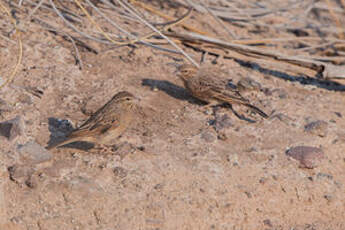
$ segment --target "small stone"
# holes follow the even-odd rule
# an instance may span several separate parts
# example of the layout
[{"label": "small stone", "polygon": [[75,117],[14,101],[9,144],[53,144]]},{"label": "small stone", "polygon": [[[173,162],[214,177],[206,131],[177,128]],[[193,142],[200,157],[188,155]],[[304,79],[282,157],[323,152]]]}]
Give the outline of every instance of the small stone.
[{"label": "small stone", "polygon": [[114,154],[118,156],[122,159],[124,159],[127,155],[132,153],[135,152],[136,148],[131,144],[127,142],[124,142],[118,145],[114,145],[111,150],[113,153]]},{"label": "small stone", "polygon": [[127,170],[122,167],[115,167],[113,170],[114,175],[119,178],[121,178],[121,179],[126,177],[128,173]]},{"label": "small stone", "polygon": [[239,166],[239,164],[238,155],[236,154],[228,154],[226,160],[233,166]]},{"label": "small stone", "polygon": [[249,77],[244,77],[238,81],[237,86],[239,91],[258,91],[262,88],[260,83],[256,81]]},{"label": "small stone", "polygon": [[272,120],[276,119],[280,121],[289,126],[295,126],[294,120],[288,116],[282,113],[277,113],[279,114],[275,114],[269,117],[271,118],[268,119]]},{"label": "small stone", "polygon": [[262,91],[266,96],[272,96],[272,94],[273,94],[271,89],[267,88],[263,88]]},{"label": "small stone", "polygon": [[331,195],[324,195],[324,198],[329,202],[333,201],[334,199],[335,198]]},{"label": "small stone", "polygon": [[27,143],[23,145],[19,145],[17,148],[18,153],[19,152],[21,159],[24,163],[34,164],[38,164],[49,161],[52,159],[53,155],[47,150],[36,142],[27,142]]},{"label": "small stone", "polygon": [[17,101],[18,101],[23,104],[27,104],[30,105],[34,102],[32,102],[32,98],[27,94],[21,94],[17,97]]},{"label": "small stone", "polygon": [[275,89],[272,90],[272,94],[276,94],[280,99],[284,99],[288,98],[288,94],[285,89],[279,88]]},{"label": "small stone", "polygon": [[9,106],[7,102],[0,98],[0,114],[3,112],[8,112],[12,110],[10,106]]},{"label": "small stone", "polygon": [[217,138],[217,137],[213,132],[209,131],[206,131],[201,134],[201,139],[205,140],[206,142],[210,143],[214,142]]},{"label": "small stone", "polygon": [[34,169],[32,167],[24,165],[14,165],[8,168],[8,170],[10,179],[15,182],[19,184],[28,184],[31,179],[32,174],[34,173]]},{"label": "small stone", "polygon": [[6,121],[0,123],[0,135],[5,137],[9,140],[11,141],[23,133],[23,124],[20,116],[16,116],[14,119]]},{"label": "small stone", "polygon": [[228,138],[225,132],[219,131],[221,132],[218,132],[217,138],[220,140],[224,141],[228,139]]},{"label": "small stone", "polygon": [[330,179],[328,180],[333,180],[333,176],[329,174],[319,172],[316,176],[317,176],[318,179],[323,178]]},{"label": "small stone", "polygon": [[335,141],[334,140],[335,144],[337,142],[345,143],[345,132],[343,131],[339,131],[341,132],[337,132],[337,137]]},{"label": "small stone", "polygon": [[328,129],[328,123],[324,121],[320,120],[318,120],[307,124],[304,128],[305,132],[316,135],[321,137],[325,137],[327,135]]},{"label": "small stone", "polygon": [[324,152],[319,148],[307,146],[297,146],[289,149],[285,154],[299,161],[300,163],[300,167],[304,168],[308,168],[311,169],[317,167],[321,161],[324,157]]},{"label": "small stone", "polygon": [[265,219],[263,222],[264,224],[270,227],[274,227],[273,226],[271,222],[270,219]]},{"label": "small stone", "polygon": [[223,129],[228,128],[232,126],[233,126],[231,120],[227,114],[223,114],[223,115],[216,114],[215,119],[210,123],[212,124],[214,128],[217,132]]},{"label": "small stone", "polygon": [[245,193],[248,198],[252,198],[252,194],[248,191],[243,192]]},{"label": "small stone", "polygon": [[155,190],[162,190],[164,188],[164,184],[162,183],[158,183],[160,184],[156,184],[154,187]]},{"label": "small stone", "polygon": [[262,177],[263,178],[260,178],[259,182],[260,184],[264,184],[269,180],[266,178]]},{"label": "small stone", "polygon": [[336,117],[342,118],[343,117],[341,113],[339,112],[333,112],[338,116]]}]

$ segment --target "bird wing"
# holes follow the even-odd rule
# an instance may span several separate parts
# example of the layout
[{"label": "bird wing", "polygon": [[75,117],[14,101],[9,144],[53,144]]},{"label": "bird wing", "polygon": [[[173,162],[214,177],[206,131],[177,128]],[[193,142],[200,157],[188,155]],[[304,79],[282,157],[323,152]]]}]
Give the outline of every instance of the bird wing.
[{"label": "bird wing", "polygon": [[208,95],[209,96],[224,102],[233,103],[237,103],[241,104],[248,103],[248,100],[243,97],[239,92],[238,90],[229,88],[230,87],[226,88],[227,83],[226,79],[216,78],[216,76],[209,77],[211,78],[206,79],[207,76],[201,76],[200,79],[199,83],[204,92],[203,93]]},{"label": "bird wing", "polygon": [[116,129],[119,125],[119,118],[117,115],[117,108],[114,108],[114,106],[111,100],[101,108],[94,113],[90,118],[79,127],[71,133],[68,137],[72,137],[70,138],[81,136],[89,136],[100,135],[111,129]]},{"label": "bird wing", "polygon": [[245,104],[249,102],[246,98],[245,98],[236,90],[231,90],[221,89],[217,87],[214,87],[213,89],[212,87],[213,97],[218,99],[219,100],[230,103],[230,104],[232,103]]},{"label": "bird wing", "polygon": [[89,136],[100,135],[108,131],[109,130],[117,128],[119,125],[119,119],[115,116],[113,116],[117,114],[109,113],[104,113],[106,114],[99,113],[95,113],[97,114],[92,115],[88,120],[77,129],[72,132],[68,137],[70,138],[87,135]]}]

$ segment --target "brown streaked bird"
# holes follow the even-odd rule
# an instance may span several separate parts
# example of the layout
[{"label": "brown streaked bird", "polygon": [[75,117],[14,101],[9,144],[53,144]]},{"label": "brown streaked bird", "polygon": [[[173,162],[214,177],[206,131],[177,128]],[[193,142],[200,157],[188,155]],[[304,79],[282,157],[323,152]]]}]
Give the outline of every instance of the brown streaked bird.
[{"label": "brown streaked bird", "polygon": [[190,64],[184,64],[178,67],[179,72],[178,76],[180,77],[183,82],[186,89],[196,98],[207,103],[211,106],[225,103],[232,104],[238,104],[243,105],[247,107],[261,115],[263,117],[267,119],[268,115],[258,108],[251,104],[248,100],[243,97],[237,89],[233,89],[229,87],[226,87],[227,81],[217,76],[217,70],[213,69],[199,69],[194,66]]},{"label": "brown streaked bird", "polygon": [[130,92],[122,91],[113,96],[104,106],[99,109],[85,122],[81,126],[77,128],[67,135],[67,139],[61,142],[52,145],[47,147],[48,150],[77,141],[81,141],[92,142],[105,145],[110,144],[125,131],[132,121],[133,120],[135,104],[136,99]]}]

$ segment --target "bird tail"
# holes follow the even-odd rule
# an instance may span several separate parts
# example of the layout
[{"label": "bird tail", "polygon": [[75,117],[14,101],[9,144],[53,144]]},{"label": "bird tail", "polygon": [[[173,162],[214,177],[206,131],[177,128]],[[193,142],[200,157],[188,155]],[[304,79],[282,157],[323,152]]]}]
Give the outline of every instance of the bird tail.
[{"label": "bird tail", "polygon": [[55,148],[61,146],[77,141],[79,140],[73,135],[74,133],[72,132],[71,134],[67,135],[64,139],[51,144],[46,147],[47,150],[50,150]]},{"label": "bird tail", "polygon": [[248,103],[243,104],[259,114],[260,115],[265,118],[268,118],[268,115],[261,110],[255,106]]},{"label": "bird tail", "polygon": [[60,141],[56,142],[47,146],[46,148],[47,150],[51,150],[57,147],[70,143],[75,141],[76,140],[66,139],[68,140]]}]

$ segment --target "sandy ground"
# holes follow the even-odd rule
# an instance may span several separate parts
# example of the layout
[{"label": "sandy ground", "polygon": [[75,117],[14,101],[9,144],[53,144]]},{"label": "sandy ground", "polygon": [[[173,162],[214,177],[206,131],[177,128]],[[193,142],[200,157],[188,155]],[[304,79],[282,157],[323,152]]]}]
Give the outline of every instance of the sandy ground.
[{"label": "sandy ground", "polygon": [[[75,65],[69,44],[55,39],[54,35],[46,32],[28,35],[25,40],[23,62],[20,70],[11,85],[2,90],[1,99],[7,103],[7,109],[1,109],[1,121],[7,121],[19,115],[23,124],[23,133],[12,141],[0,136],[0,229],[28,229],[32,230],[75,229],[255,229],[336,230],[345,229],[344,212],[345,205],[344,188],[345,163],[344,150],[345,145],[344,94],[341,86],[328,85],[301,77],[305,81],[293,81],[284,79],[275,72],[241,65],[238,61],[218,59],[216,66],[223,70],[224,74],[235,83],[243,76],[248,76],[261,84],[261,91],[247,92],[246,97],[251,98],[255,104],[269,114],[271,118],[263,119],[242,107],[234,106],[235,110],[255,122],[242,121],[229,109],[221,108],[214,114],[208,114],[201,103],[191,97],[175,74],[175,65],[183,63],[181,57],[144,47],[109,50],[96,55],[88,52],[81,52],[85,67],[82,71]],[[99,153],[89,149],[72,146],[52,150],[52,159],[44,163],[32,164],[20,157],[18,146],[33,140],[45,147],[50,140],[62,136],[88,118],[81,111],[82,104],[86,101],[86,109],[94,111],[120,90],[127,90],[139,97],[144,112],[121,138],[113,143],[119,146],[115,152]],[[298,161],[289,158],[286,154],[287,149],[302,145],[321,148],[325,156],[313,169],[302,168]],[[15,45],[1,46],[1,52],[6,54],[1,60],[2,74],[8,73],[16,59],[9,54],[17,51]],[[320,119],[326,126],[320,131],[307,132],[305,126]],[[23,173],[11,179],[11,170],[14,166]],[[35,96],[28,88],[43,91]],[[185,49],[196,57],[200,57],[200,53]],[[206,63],[213,58],[208,56]]]}]

